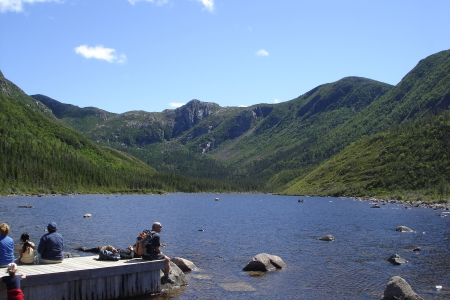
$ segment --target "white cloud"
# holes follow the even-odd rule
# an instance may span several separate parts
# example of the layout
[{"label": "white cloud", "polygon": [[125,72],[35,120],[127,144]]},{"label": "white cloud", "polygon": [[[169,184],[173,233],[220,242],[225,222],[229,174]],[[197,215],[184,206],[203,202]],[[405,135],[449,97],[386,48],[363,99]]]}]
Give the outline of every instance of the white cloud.
[{"label": "white cloud", "polygon": [[258,56],[268,56],[269,54],[266,50],[262,49],[261,49],[257,51],[256,54]]},{"label": "white cloud", "polygon": [[168,0],[128,0],[128,2],[133,5],[134,5],[138,2],[142,2],[141,1],[153,3],[159,6],[163,5],[168,3]]},{"label": "white cloud", "polygon": [[65,1],[63,0],[0,0],[0,11],[1,13],[9,11],[18,12],[22,12],[23,10],[23,5],[26,4],[40,3],[47,2],[53,2],[60,3]]},{"label": "white cloud", "polygon": [[197,0],[197,1],[202,3],[204,5],[204,9],[208,10],[209,12],[213,12],[214,10],[214,0]]},{"label": "white cloud", "polygon": [[240,107],[249,107],[246,105],[240,104],[242,105],[237,106]]},{"label": "white cloud", "polygon": [[102,60],[104,60],[111,63],[117,63],[122,64],[126,62],[126,56],[122,54],[120,55],[116,55],[113,53],[117,50],[110,48],[106,48],[101,45],[99,45],[95,47],[90,47],[86,45],[82,45],[74,49],[76,53],[81,55],[88,59],[92,58]]},{"label": "white cloud", "polygon": [[274,101],[274,103],[280,103],[281,101],[280,100],[275,98]]},{"label": "white cloud", "polygon": [[186,104],[184,103],[175,103],[173,102],[168,104],[172,107],[176,107],[177,108],[182,106]]}]

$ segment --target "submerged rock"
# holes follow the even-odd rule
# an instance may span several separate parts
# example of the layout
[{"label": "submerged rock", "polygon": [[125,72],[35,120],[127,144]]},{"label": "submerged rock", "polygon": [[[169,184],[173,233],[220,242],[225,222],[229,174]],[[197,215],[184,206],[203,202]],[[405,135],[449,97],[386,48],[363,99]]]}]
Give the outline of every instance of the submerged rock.
[{"label": "submerged rock", "polygon": [[403,264],[409,261],[405,260],[407,259],[402,258],[397,254],[395,254],[393,255],[387,260],[394,264],[398,265]]},{"label": "submerged rock", "polygon": [[278,256],[273,255],[265,253],[261,253],[252,258],[254,259],[252,259],[243,269],[245,271],[264,271],[262,272],[271,271],[287,267],[287,266],[282,259]]},{"label": "submerged rock", "polygon": [[325,235],[321,237],[320,236],[319,240],[326,241],[334,241],[335,239],[335,237],[331,235]]},{"label": "submerged rock", "polygon": [[396,229],[396,231],[401,232],[413,232],[413,230],[408,227],[404,226],[398,226]]},{"label": "submerged rock", "polygon": [[380,300],[400,300],[398,299],[407,300],[424,300],[413,291],[410,285],[402,278],[398,276],[393,276],[390,280],[385,290],[383,295]]}]

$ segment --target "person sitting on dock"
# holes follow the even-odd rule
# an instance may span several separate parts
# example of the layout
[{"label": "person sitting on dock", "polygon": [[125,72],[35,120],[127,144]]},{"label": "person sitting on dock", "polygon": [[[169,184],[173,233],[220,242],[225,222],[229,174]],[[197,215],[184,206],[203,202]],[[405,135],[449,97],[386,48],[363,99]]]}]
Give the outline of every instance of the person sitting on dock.
[{"label": "person sitting on dock", "polygon": [[134,250],[134,246],[129,246],[125,249],[117,249],[110,245],[106,245],[108,246],[101,246],[92,248],[80,247],[75,248],[75,250],[86,252],[99,253],[104,250],[106,250],[110,251],[114,253],[118,253],[119,254],[121,259],[125,259],[140,258],[141,256],[135,253]]},{"label": "person sitting on dock", "polygon": [[62,235],[56,232],[57,230],[57,224],[54,222],[50,222],[47,227],[48,233],[42,236],[38,248],[38,252],[41,254],[40,263],[45,264],[61,263],[64,257],[63,254],[63,250],[64,246],[63,239]]},{"label": "person sitting on dock", "polygon": [[35,255],[35,245],[33,242],[29,241],[30,237],[29,233],[25,232],[21,235],[21,236],[19,245],[18,245],[17,249],[19,253],[19,262],[23,264],[32,264],[34,263]]},{"label": "person sitting on dock", "polygon": [[147,256],[146,254],[142,255],[142,260],[165,260],[165,266],[163,270],[164,274],[161,280],[162,284],[168,283],[172,284],[175,282],[169,278],[170,268],[170,258],[163,254],[159,247],[161,246],[159,233],[162,231],[162,226],[160,222],[154,222],[152,226],[152,231],[156,232],[152,236],[150,243],[150,252]]},{"label": "person sitting on dock", "polygon": [[10,229],[9,225],[5,223],[1,223],[3,224],[0,224],[0,267],[7,267],[8,264],[14,262],[14,242],[12,238],[8,236]]}]

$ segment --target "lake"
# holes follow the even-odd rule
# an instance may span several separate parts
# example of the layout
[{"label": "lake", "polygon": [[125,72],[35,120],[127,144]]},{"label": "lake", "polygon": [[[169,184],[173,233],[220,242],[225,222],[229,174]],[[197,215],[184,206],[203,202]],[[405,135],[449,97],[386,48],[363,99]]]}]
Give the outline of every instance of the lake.
[{"label": "lake", "polygon": [[[450,299],[450,216],[440,217],[441,211],[425,208],[405,209],[402,205],[392,204],[381,205],[379,209],[371,208],[371,203],[350,198],[336,198],[277,196],[265,194],[172,194],[168,195],[88,195],[29,197],[0,197],[0,222],[7,222],[11,228],[10,236],[17,242],[24,231],[31,233],[31,240],[37,244],[48,223],[54,220],[58,225],[58,231],[64,236],[66,252],[75,252],[72,248],[81,246],[92,247],[111,244],[118,248],[123,248],[133,244],[137,235],[144,229],[150,229],[154,221],[162,222],[161,242],[168,245],[162,250],[170,257],[181,257],[192,261],[198,269],[187,274],[189,286],[165,292],[155,299],[380,299],[387,284],[391,277],[397,275],[405,279],[418,294],[425,299]],[[279,256],[288,265],[286,269],[254,275],[241,270],[258,253],[267,253]],[[394,265],[387,261],[392,254],[397,254],[409,261],[403,265]],[[415,230],[411,233],[401,233],[394,230],[401,224]],[[317,238],[330,233],[336,239],[332,242],[321,241]],[[31,205],[35,208],[19,208],[20,205]],[[423,251],[415,252],[411,250],[420,246]],[[82,218],[87,213],[92,214],[92,218]],[[443,285],[443,290],[437,290],[436,285]],[[297,203],[302,198],[305,203]]]}]

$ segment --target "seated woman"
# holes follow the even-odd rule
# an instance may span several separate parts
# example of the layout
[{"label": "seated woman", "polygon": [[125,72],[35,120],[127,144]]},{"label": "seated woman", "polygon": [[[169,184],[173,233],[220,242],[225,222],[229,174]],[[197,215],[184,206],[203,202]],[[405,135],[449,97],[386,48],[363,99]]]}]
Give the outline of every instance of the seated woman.
[{"label": "seated woman", "polygon": [[14,242],[12,238],[8,236],[8,235],[10,231],[9,225],[5,223],[1,223],[3,224],[0,224],[0,267],[7,267],[8,264],[14,262]]},{"label": "seated woman", "polygon": [[18,251],[20,256],[19,257],[19,262],[23,264],[32,264],[34,263],[35,255],[35,245],[33,242],[29,241],[30,237],[29,233],[26,232],[21,235],[20,242],[17,248]]},{"label": "seated woman", "polygon": [[120,255],[121,259],[125,259],[140,258],[141,256],[136,254],[134,251],[134,247],[133,246],[129,246],[125,249],[117,249],[110,245],[106,245],[108,246],[101,246],[92,248],[80,247],[74,249],[77,250],[85,252],[99,253],[104,250],[106,250],[110,251],[114,253],[118,253]]}]

